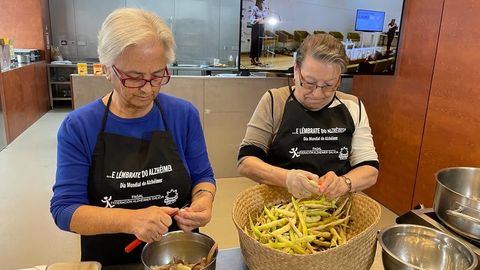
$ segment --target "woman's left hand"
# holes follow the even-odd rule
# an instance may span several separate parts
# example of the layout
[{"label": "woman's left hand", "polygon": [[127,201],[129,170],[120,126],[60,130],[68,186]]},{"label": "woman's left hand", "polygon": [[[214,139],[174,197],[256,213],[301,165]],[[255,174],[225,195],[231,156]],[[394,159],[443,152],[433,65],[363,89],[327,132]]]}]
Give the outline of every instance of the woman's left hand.
[{"label": "woman's left hand", "polygon": [[213,200],[212,196],[208,192],[203,192],[195,197],[191,204],[189,208],[182,209],[176,214],[174,218],[177,222],[178,226],[184,231],[192,231],[192,230],[206,225],[211,219],[212,208]]},{"label": "woman's left hand", "polygon": [[344,180],[341,177],[337,176],[335,172],[331,171],[329,171],[324,175],[319,178],[319,189],[321,193],[325,194],[328,198],[333,199],[338,197],[348,192],[348,187]]}]

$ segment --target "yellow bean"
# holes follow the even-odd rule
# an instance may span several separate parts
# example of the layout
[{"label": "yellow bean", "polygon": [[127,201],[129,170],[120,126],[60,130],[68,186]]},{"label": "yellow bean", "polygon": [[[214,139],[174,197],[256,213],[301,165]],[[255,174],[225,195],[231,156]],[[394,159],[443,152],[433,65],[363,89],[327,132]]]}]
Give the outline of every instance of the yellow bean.
[{"label": "yellow bean", "polygon": [[259,226],[256,228],[260,231],[263,231],[272,228],[272,227],[281,226],[285,225],[288,221],[288,219],[284,218],[281,219],[273,221],[270,222]]}]

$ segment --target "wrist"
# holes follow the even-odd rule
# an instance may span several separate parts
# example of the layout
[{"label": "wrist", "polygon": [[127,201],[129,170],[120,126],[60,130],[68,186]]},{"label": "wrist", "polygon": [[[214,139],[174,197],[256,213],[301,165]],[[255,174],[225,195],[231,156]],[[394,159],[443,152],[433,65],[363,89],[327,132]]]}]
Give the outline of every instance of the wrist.
[{"label": "wrist", "polygon": [[347,189],[346,193],[351,192],[352,192],[352,180],[348,177],[344,175],[340,176],[340,177],[344,183],[346,185]]},{"label": "wrist", "polygon": [[133,234],[136,235],[138,228],[138,226],[134,224],[136,222],[134,222],[136,214],[136,210],[131,209],[125,209],[125,211],[123,215],[122,214],[123,219],[121,220],[123,220],[122,224],[123,224],[121,229],[123,233]]},{"label": "wrist", "polygon": [[206,189],[197,189],[192,195],[192,201],[193,201],[198,198],[205,197],[203,196],[207,196],[211,197],[213,203],[215,197],[215,193],[213,191]]}]

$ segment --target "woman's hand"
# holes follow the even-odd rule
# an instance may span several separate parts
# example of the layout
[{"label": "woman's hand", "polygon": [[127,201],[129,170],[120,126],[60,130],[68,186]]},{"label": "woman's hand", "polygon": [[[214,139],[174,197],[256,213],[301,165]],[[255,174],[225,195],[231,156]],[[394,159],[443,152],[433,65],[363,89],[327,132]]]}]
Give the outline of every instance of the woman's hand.
[{"label": "woman's hand", "polygon": [[315,174],[313,174],[307,171],[293,169],[288,172],[285,184],[288,190],[294,197],[299,198],[307,198],[315,194],[320,194],[318,183],[319,177]]},{"label": "woman's hand", "polygon": [[178,226],[184,231],[191,231],[194,229],[205,226],[211,219],[213,199],[213,195],[208,192],[201,192],[194,197],[190,207],[180,210],[174,218],[177,222]]},{"label": "woman's hand", "polygon": [[144,209],[133,210],[130,224],[131,232],[139,239],[143,241],[148,243],[159,240],[162,236],[164,234],[168,232],[168,228],[172,223],[172,216],[180,209],[176,208],[152,206]]},{"label": "woman's hand", "polygon": [[342,178],[336,175],[334,171],[329,171],[319,179],[319,188],[320,192],[327,196],[328,198],[333,199],[338,197],[348,192],[349,188],[348,186]]}]

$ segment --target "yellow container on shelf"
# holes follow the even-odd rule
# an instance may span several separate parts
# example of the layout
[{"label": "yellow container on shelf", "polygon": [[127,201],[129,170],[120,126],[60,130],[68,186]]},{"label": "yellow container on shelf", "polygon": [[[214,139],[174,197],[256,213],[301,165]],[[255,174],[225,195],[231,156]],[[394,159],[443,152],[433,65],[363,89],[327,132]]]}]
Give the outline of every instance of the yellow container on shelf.
[{"label": "yellow container on shelf", "polygon": [[94,63],[93,66],[93,74],[97,76],[99,76],[103,75],[103,68],[102,64],[98,63]]},{"label": "yellow container on shelf", "polygon": [[84,76],[88,75],[88,67],[86,63],[77,63],[77,69],[78,73],[80,76]]}]

